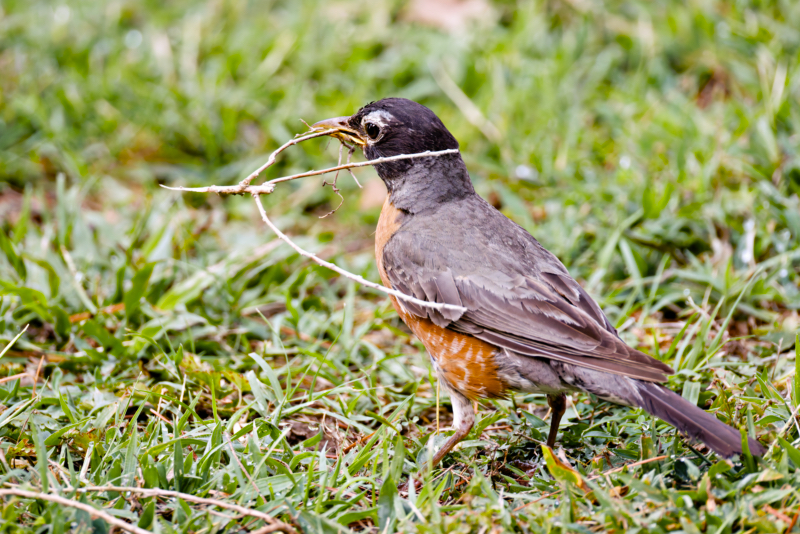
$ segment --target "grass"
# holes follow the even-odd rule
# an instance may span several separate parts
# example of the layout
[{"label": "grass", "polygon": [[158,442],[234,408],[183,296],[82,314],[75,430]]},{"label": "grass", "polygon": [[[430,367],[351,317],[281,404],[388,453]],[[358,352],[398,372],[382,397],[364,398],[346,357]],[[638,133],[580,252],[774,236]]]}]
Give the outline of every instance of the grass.
[{"label": "grass", "polygon": [[[0,334],[0,404],[0,482],[5,486],[78,500],[152,532],[247,531],[266,525],[263,520],[186,499],[71,489],[113,485],[172,490],[260,510],[305,532],[373,531],[460,532],[796,532],[800,496],[800,359],[796,337],[800,321],[800,6],[795,2],[499,2],[487,6],[465,31],[442,29],[463,12],[453,7],[427,27],[414,7],[396,2],[129,2],[7,0],[0,5]],[[603,307],[626,341],[674,366],[670,387],[771,447],[765,458],[721,459],[646,414],[574,394],[559,434],[563,457],[579,475],[547,465],[538,443],[546,432],[546,402],[535,394],[483,405],[473,434],[409,496],[396,489],[419,467],[436,434],[436,390],[423,348],[401,323],[386,299],[299,258],[264,228],[251,199],[177,195],[157,186],[231,184],[253,169],[308,121],[352,113],[362,104],[389,95],[411,97],[433,108],[458,139],[478,190],[556,253]],[[283,184],[264,201],[271,217],[303,246],[371,280],[378,280],[371,247],[381,196],[373,170],[360,170],[363,192],[346,176],[339,182],[346,202],[336,214],[320,220],[339,200],[318,178]],[[85,512],[43,500],[4,496],[0,517],[3,532],[107,532],[109,525]],[[336,144],[313,140],[284,153],[270,177],[335,163]],[[449,401],[442,399],[441,424],[450,421]]]}]

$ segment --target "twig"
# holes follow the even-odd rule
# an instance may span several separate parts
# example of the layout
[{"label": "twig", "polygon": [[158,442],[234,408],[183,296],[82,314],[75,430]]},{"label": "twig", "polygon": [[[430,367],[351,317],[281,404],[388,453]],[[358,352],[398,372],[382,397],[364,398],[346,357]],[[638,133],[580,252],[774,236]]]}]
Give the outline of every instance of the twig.
[{"label": "twig", "polygon": [[280,153],[291,146],[310,139],[323,136],[330,135],[330,131],[316,131],[303,136],[296,137],[283,145],[273,152],[269,157],[266,163],[254,171],[238,184],[243,188],[248,186],[258,175],[266,169],[274,164],[277,156]]},{"label": "twig", "polygon": [[394,161],[427,157],[436,157],[444,155],[458,153],[458,149],[449,149],[438,151],[428,151],[412,154],[404,154],[360,162],[349,163],[325,169],[306,172],[277,178],[256,186],[245,184],[245,180],[234,186],[218,186],[214,185],[205,187],[171,187],[161,184],[162,188],[174,191],[205,193],[215,193],[223,195],[234,194],[251,194],[256,195],[273,193],[275,184],[302,178],[325,174],[342,170],[369,166]]},{"label": "twig", "polygon": [[[323,180],[322,188],[323,188],[327,185],[331,186],[333,192],[340,198],[340,202],[338,206],[330,211],[324,215],[319,217],[320,219],[325,218],[335,213],[342,206],[344,202],[344,198],[341,194],[339,188],[337,187],[337,183],[339,172],[337,171],[332,181]],[[346,143],[342,140],[339,149],[337,165],[339,167],[342,163],[342,150]],[[352,173],[352,170],[349,171]]]},{"label": "twig", "polygon": [[[98,315],[104,313],[109,315],[125,310],[125,303],[117,303],[117,304],[113,304],[97,310]],[[91,318],[92,314],[89,312],[83,312],[75,314],[69,316],[69,320],[72,324]]]},{"label": "twig", "polygon": [[532,501],[530,501],[519,506],[512,511],[515,513],[523,509],[529,505],[536,503],[546,498],[556,495],[562,491],[560,489],[553,492],[547,493]]},{"label": "twig", "polygon": [[239,184],[231,186],[218,186],[214,185],[205,187],[186,187],[180,186],[176,187],[172,187],[161,184],[161,187],[168,190],[175,191],[201,193],[215,193],[219,195],[227,195],[256,194],[271,194],[274,190],[274,185],[269,182],[264,184],[253,186]]},{"label": "twig", "polygon": [[263,520],[272,526],[281,527],[278,529],[288,534],[297,534],[297,532],[292,526],[277,520],[270,515],[263,512],[223,501],[215,499],[199,497],[194,495],[170,490],[137,488],[138,487],[104,486],[89,486],[81,488],[75,488],[74,491],[81,492],[105,492],[109,491],[138,493],[146,497],[168,497],[179,498],[186,501],[210,506],[214,506],[235,511],[243,515]]},{"label": "twig", "polygon": [[372,437],[375,433],[376,432],[372,432],[371,434],[358,438],[355,442],[343,448],[341,452],[343,453],[343,454],[348,452],[354,447],[366,440]]},{"label": "twig", "polygon": [[232,456],[245,476],[251,484],[254,490],[256,495],[260,497],[265,503],[266,500],[260,491],[258,487],[252,478],[249,473],[239,459],[237,455],[232,442],[229,435],[225,432],[224,437],[228,443]]},{"label": "twig", "polygon": [[111,525],[136,534],[152,534],[152,532],[121,520],[113,516],[102,510],[97,509],[90,505],[55,495],[41,493],[17,489],[0,489],[0,496],[4,495],[8,495],[53,502],[62,506],[66,506],[76,508],[88,513],[93,518],[98,518],[102,519]]},{"label": "twig", "polygon": [[[174,423],[168,419],[157,411],[153,415],[166,423],[166,424],[171,425]],[[161,398],[159,401],[159,405],[160,407],[160,402]]]},{"label": "twig", "polygon": [[798,519],[798,516],[800,516],[800,510],[795,513],[795,514],[791,522],[785,532],[789,533],[790,532],[791,532],[795,525]]},{"label": "twig", "polygon": [[253,195],[263,220],[276,234],[282,240],[288,244],[300,255],[308,258],[322,266],[365,286],[382,292],[408,302],[438,310],[448,309],[464,313],[466,308],[452,304],[429,302],[407,295],[399,291],[368,281],[362,277],[340,268],[334,264],[323,260],[299,247],[276,227],[269,219],[260,200],[260,194],[268,194],[274,191],[274,184],[305,177],[319,175],[359,167],[370,166],[393,161],[426,157],[436,157],[448,154],[457,154],[459,149],[451,149],[385,157],[363,162],[349,163],[326,169],[307,172],[275,179],[258,186],[249,186],[250,182],[264,170],[275,163],[276,156],[288,147],[306,140],[331,134],[326,130],[298,137],[284,144],[270,155],[269,160],[236,186],[213,186],[194,188],[160,186],[169,190],[207,193],[212,192],[220,194],[240,194],[249,193]]},{"label": "twig", "polygon": [[36,373],[33,379],[32,390],[32,397],[33,399],[36,395],[36,384],[37,384],[41,369],[43,362],[45,356],[43,354],[40,358],[37,368]]},{"label": "twig", "polygon": [[[338,206],[324,215],[319,217],[320,219],[328,217],[337,211],[343,205],[344,199],[337,186],[337,182],[339,174],[337,170],[332,182],[323,181],[323,187],[329,184],[332,188],[333,192],[339,196],[341,200]],[[351,164],[351,158],[356,148],[355,146],[340,140],[339,152],[338,157],[337,166],[342,166],[342,149],[347,146],[348,149],[347,164]],[[347,169],[349,173],[353,178],[357,186],[362,189],[362,187],[352,170],[353,169]]]},{"label": "twig", "polygon": [[462,312],[466,312],[466,308],[460,306],[449,304],[424,301],[395,290],[369,281],[360,276],[356,275],[320,258],[314,254],[306,251],[298,246],[284,234],[272,223],[268,217],[258,194],[253,194],[262,219],[277,236],[291,246],[300,255],[308,258],[322,266],[334,271],[347,278],[355,281],[365,286],[385,293],[405,301],[439,310],[446,309]]},{"label": "twig", "polygon": [[[351,159],[356,149],[356,145],[348,145],[344,142],[343,145],[348,146],[349,150],[347,158],[347,164],[351,164]],[[363,188],[355,175],[350,168],[348,170],[349,174],[350,174],[358,187]]]},{"label": "twig", "polygon": [[6,377],[0,378],[0,384],[14,380],[27,376],[28,376],[29,373],[25,372],[14,375]]},{"label": "twig", "polygon": [[264,185],[280,183],[304,177],[313,176],[343,170],[368,166],[372,166],[383,163],[407,159],[414,159],[424,157],[436,157],[449,154],[456,154],[460,151],[457,149],[447,149],[438,151],[428,151],[410,154],[402,154],[394,156],[383,157],[371,160],[361,162],[349,163],[326,169],[315,171],[310,171],[303,173],[278,178],[268,181]]},{"label": "twig", "polygon": [[[765,504],[764,509],[770,514],[787,524],[792,523],[792,519],[778,510],[776,510],[767,504]],[[787,529],[785,532],[789,533],[791,529]]]}]

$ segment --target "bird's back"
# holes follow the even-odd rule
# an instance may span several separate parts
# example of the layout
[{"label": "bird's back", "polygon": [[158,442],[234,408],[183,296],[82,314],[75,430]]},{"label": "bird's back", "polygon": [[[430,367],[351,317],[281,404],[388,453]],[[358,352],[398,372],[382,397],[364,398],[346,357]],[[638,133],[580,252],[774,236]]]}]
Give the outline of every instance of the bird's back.
[{"label": "bird's back", "polygon": [[670,367],[626,345],[595,302],[570,275],[562,263],[523,228],[514,223],[476,194],[412,214],[395,210],[392,232],[378,232],[385,236],[378,255],[378,261],[384,283],[418,298],[459,305],[468,309],[463,315],[405,305],[412,314],[429,319],[439,326],[471,335],[499,347],[524,355],[551,359],[650,381],[664,381],[672,371]]}]

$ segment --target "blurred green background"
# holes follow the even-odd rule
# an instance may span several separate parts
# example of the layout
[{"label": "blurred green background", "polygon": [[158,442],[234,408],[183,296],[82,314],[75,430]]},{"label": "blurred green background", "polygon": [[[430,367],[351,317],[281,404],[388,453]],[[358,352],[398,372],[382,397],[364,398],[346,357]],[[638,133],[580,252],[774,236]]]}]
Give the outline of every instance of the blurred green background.
[{"label": "blurred green background", "polygon": [[[0,383],[0,402],[12,412],[0,416],[1,479],[47,491],[47,462],[84,472],[82,483],[136,483],[197,493],[224,492],[233,500],[270,510],[307,531],[365,530],[481,531],[482,527],[537,532],[644,529],[695,532],[700,524],[716,532],[785,530],[796,517],[800,429],[791,415],[800,399],[794,347],[800,316],[800,2],[716,2],[414,0],[410,1],[1,1],[0,12],[0,335],[7,350],[0,361],[3,376],[27,375]],[[676,367],[670,386],[775,448],[762,463],[717,463],[692,450],[664,424],[651,436],[648,416],[577,395],[560,435],[570,462],[587,477],[630,460],[672,455],[596,487],[599,502],[574,494],[541,498],[561,487],[549,475],[533,442],[546,409],[540,396],[485,405],[484,423],[447,465],[463,472],[429,481],[414,499],[392,491],[415,468],[414,458],[433,432],[435,396],[425,354],[383,299],[289,253],[260,221],[252,199],[172,193],[157,186],[233,184],[264,162],[269,153],[316,120],[353,113],[363,104],[389,96],[409,97],[433,109],[456,136],[478,191],[555,253],[601,304],[625,340]],[[376,281],[371,239],[385,190],[372,169],[361,169],[362,190],[346,174],[339,178],[345,204],[333,215],[320,219],[340,201],[319,177],[283,184],[264,203],[276,223],[304,247]],[[145,528],[184,532],[235,527],[200,507],[129,505],[114,493],[89,497]],[[6,501],[2,527],[8,531],[42,528],[60,518],[89,529],[90,521],[65,507]],[[285,152],[263,178],[335,165],[338,147],[335,141],[312,140]],[[51,490],[79,480],[53,468]],[[219,451],[228,434],[235,435],[237,462]]]}]

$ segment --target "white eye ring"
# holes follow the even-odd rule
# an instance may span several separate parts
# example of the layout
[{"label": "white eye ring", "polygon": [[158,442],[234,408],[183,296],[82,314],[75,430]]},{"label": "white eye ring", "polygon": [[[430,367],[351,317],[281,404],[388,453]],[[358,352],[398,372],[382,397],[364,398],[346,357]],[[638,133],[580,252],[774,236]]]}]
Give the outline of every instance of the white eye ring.
[{"label": "white eye ring", "polygon": [[[367,142],[371,144],[380,140],[383,136],[387,127],[394,118],[392,114],[382,109],[378,109],[366,114],[362,119],[361,126],[366,133],[368,138]],[[368,129],[378,129],[377,135],[373,136]]]},{"label": "white eye ring", "polygon": [[374,141],[378,139],[382,132],[381,128],[373,122],[364,122],[364,129],[367,135],[370,139]]}]

